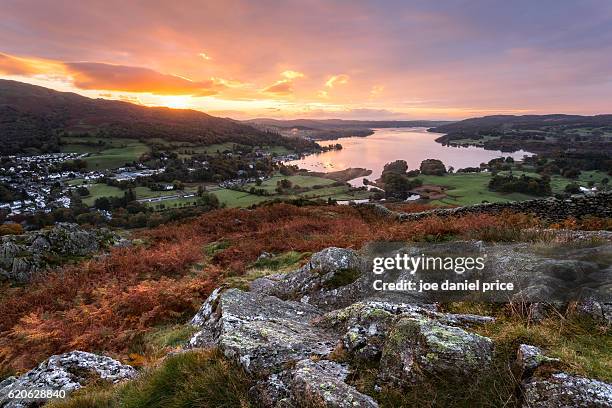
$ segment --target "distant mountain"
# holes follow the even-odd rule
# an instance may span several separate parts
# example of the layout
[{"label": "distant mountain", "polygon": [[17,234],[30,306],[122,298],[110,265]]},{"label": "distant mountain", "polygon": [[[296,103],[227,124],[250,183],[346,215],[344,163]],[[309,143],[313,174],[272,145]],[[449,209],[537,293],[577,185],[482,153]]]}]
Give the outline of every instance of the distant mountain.
[{"label": "distant mountain", "polygon": [[335,128],[379,128],[402,127],[433,127],[453,123],[448,121],[432,121],[424,120],[402,121],[356,120],[330,119],[317,120],[313,119],[280,120],[265,118],[259,118],[257,119],[247,120],[242,122],[249,124],[253,124],[268,125],[282,127],[305,127],[314,129]]},{"label": "distant mountain", "polygon": [[566,152],[595,153],[599,155],[612,155],[612,114],[589,116],[555,114],[548,115],[525,115],[521,116],[507,115],[497,115],[469,119],[428,129],[433,132],[446,134],[435,140],[441,143],[453,145],[473,145],[492,150],[498,150],[510,152],[522,149],[529,152],[542,153]]},{"label": "distant mountain", "polygon": [[372,121],[329,119],[317,120],[311,119],[280,120],[265,118],[260,118],[244,121],[242,122],[251,125],[261,130],[277,132],[277,133],[288,136],[300,136],[318,140],[333,139],[340,137],[355,136],[367,136],[373,133],[373,128],[417,127],[431,127],[451,123],[447,121],[429,121],[425,120],[403,121]]},{"label": "distant mountain", "polygon": [[59,138],[64,135],[92,135],[108,137],[122,137],[144,139],[159,138],[193,142],[206,145],[215,143],[232,142],[250,145],[257,144],[284,145],[292,148],[308,142],[288,139],[230,119],[216,117],[194,110],[184,110],[159,107],[146,107],[125,102],[101,99],[92,99],[73,93],[60,92],[42,87],[9,80],[0,80],[0,153],[5,154],[21,153],[27,151],[53,152],[59,150]]},{"label": "distant mountain", "polygon": [[567,129],[585,127],[593,128],[596,127],[608,127],[612,126],[612,114],[588,116],[557,114],[550,114],[548,115],[524,115],[520,116],[512,115],[495,115],[476,118],[472,118],[447,124],[436,126],[432,131],[442,133],[487,131],[485,130],[515,129],[519,130],[549,128],[547,129],[562,128]]}]

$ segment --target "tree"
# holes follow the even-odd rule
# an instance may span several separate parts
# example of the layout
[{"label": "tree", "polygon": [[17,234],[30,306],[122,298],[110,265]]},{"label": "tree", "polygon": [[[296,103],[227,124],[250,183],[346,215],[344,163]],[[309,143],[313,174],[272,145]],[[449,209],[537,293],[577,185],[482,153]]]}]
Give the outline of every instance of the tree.
[{"label": "tree", "polygon": [[573,182],[566,185],[564,189],[565,192],[571,194],[576,194],[580,193],[580,187],[577,183]]},{"label": "tree", "polygon": [[407,161],[403,160],[396,160],[396,161],[388,163],[384,165],[384,168],[382,173],[392,172],[398,174],[405,174],[408,169]]},{"label": "tree", "polygon": [[111,209],[111,205],[110,200],[106,197],[99,197],[101,198],[97,198],[94,202],[94,207],[101,210],[109,210]]},{"label": "tree", "polygon": [[382,178],[385,188],[385,196],[389,198],[395,198],[399,199],[404,200],[408,197],[408,191],[422,184],[421,180],[410,180],[407,176],[400,174],[392,172],[383,173]]},{"label": "tree", "polygon": [[421,162],[420,169],[421,174],[427,175],[431,175],[442,176],[447,172],[443,162],[437,159],[426,159]]}]

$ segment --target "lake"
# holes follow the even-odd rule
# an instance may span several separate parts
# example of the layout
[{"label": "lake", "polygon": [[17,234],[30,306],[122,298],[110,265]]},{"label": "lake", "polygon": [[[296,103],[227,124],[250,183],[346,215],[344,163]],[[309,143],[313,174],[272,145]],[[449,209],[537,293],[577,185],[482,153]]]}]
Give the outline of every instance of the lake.
[{"label": "lake", "polygon": [[[511,156],[515,159],[522,159],[524,155],[531,155],[523,150],[513,153],[504,153],[472,146],[468,147],[455,147],[445,146],[434,141],[442,134],[428,132],[423,128],[387,128],[375,130],[375,134],[365,137],[349,137],[341,138],[331,141],[319,142],[323,145],[339,143],[343,146],[343,150],[326,152],[307,156],[300,160],[290,161],[285,164],[297,165],[301,168],[316,171],[329,172],[354,167],[368,168],[374,172],[367,177],[370,181],[380,177],[385,164],[402,158],[408,163],[409,169],[418,169],[422,161],[429,158],[441,160],[447,167],[451,165],[455,169],[470,167],[477,167],[480,163],[489,161],[494,158]],[[350,181],[354,186],[362,186],[362,177]]]}]

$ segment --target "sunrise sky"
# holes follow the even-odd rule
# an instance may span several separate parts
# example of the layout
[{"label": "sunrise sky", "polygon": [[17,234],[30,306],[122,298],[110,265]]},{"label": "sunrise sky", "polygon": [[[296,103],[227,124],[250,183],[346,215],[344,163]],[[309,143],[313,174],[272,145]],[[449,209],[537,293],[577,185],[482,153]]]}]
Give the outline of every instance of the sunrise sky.
[{"label": "sunrise sky", "polygon": [[142,104],[197,109],[216,115],[242,119],[258,117],[293,118],[414,119],[454,119],[498,113],[568,113],[591,114],[612,112],[612,0],[561,0],[335,1],[315,0],[285,1],[244,0],[201,1],[114,0],[62,1],[0,0],[0,78],[22,81],[93,97],[120,99]]}]

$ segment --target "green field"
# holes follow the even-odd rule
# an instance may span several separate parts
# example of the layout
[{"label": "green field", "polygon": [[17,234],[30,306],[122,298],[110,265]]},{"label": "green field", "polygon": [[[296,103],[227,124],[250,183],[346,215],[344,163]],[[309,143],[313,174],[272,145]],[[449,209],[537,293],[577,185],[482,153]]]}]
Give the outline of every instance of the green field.
[{"label": "green field", "polygon": [[118,138],[110,139],[104,139],[92,137],[63,137],[62,142],[67,144],[62,145],[61,152],[90,153],[92,154],[83,160],[87,162],[89,170],[100,170],[117,168],[139,159],[141,155],[150,151],[150,147],[140,141],[133,139],[122,139]]},{"label": "green field", "polygon": [[99,183],[95,184],[87,185],[90,195],[82,199],[83,203],[88,206],[93,206],[95,200],[101,197],[121,197],[124,195],[124,191],[118,188],[119,187],[109,186],[103,183]]},{"label": "green field", "polygon": [[[608,177],[604,172],[598,171],[582,171],[577,179],[571,179],[563,177],[559,175],[551,175],[551,188],[554,193],[563,193],[566,186],[571,183],[575,182],[582,187],[588,187],[589,181],[593,181],[597,187],[601,187],[601,179]],[[511,172],[516,176],[525,175],[531,177],[541,177],[537,173],[525,171],[515,171]],[[500,174],[509,174],[509,172],[500,172]]]},{"label": "green field", "polygon": [[219,198],[220,203],[225,204],[225,206],[231,208],[242,207],[246,207],[279,197],[281,196],[259,196],[239,191],[232,190],[226,189],[220,189],[218,190],[210,191]]},{"label": "green field", "polygon": [[[277,199],[295,199],[299,198],[316,199],[355,200],[368,198],[370,193],[366,191],[349,191],[349,186],[331,186],[335,181],[319,177],[301,175],[289,176],[284,176],[278,174],[266,180],[259,187],[255,183],[244,185],[247,190],[252,187],[263,189],[272,194],[268,196],[259,196],[245,192],[226,189],[211,190],[212,193],[216,195],[221,203],[230,208],[239,207],[246,207],[266,201]],[[310,190],[293,194],[279,194],[276,192],[277,182],[283,179],[287,179],[291,181],[293,185],[297,185],[303,188],[310,188]],[[314,189],[311,188],[318,185],[326,187]]]},{"label": "green field", "polygon": [[[446,191],[447,197],[440,200],[432,200],[433,204],[454,205],[467,205],[479,203],[484,201],[495,202],[522,201],[539,197],[518,193],[514,193],[504,194],[488,190],[488,184],[491,177],[491,173],[456,173],[443,176],[427,176],[421,175],[417,177],[427,185],[436,185],[448,187]],[[557,175],[551,176],[551,186],[553,193],[563,193],[566,185],[574,181],[578,182],[580,186],[587,187],[590,180],[594,181],[598,186],[602,179],[606,177],[606,173],[595,171],[583,171],[577,180],[573,180]],[[516,177],[524,174],[531,177],[540,177],[538,173],[518,171],[514,170],[513,173]],[[509,174],[509,172],[500,172],[500,174]]]},{"label": "green field", "polygon": [[467,205],[481,203],[484,201],[493,202],[497,202],[520,201],[534,198],[535,197],[519,193],[503,194],[488,190],[488,183],[491,176],[490,173],[458,173],[442,176],[426,176],[422,175],[418,177],[424,184],[437,185],[448,187],[446,198],[439,200],[433,200],[432,203],[446,205]]},{"label": "green field", "polygon": [[252,187],[263,189],[269,192],[274,192],[277,186],[277,182],[283,179],[289,180],[294,186],[297,185],[301,187],[307,188],[311,188],[316,185],[320,185],[324,186],[329,185],[334,183],[334,181],[329,179],[318,177],[298,175],[290,176],[285,176],[277,174],[262,182],[262,183],[259,187],[254,183],[248,184],[245,186],[247,190]]}]

